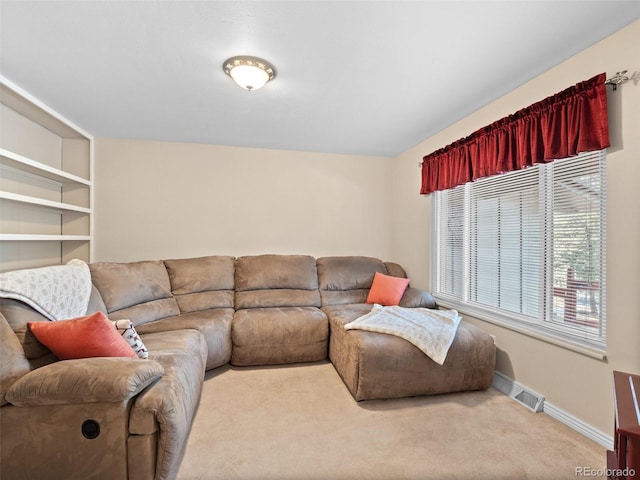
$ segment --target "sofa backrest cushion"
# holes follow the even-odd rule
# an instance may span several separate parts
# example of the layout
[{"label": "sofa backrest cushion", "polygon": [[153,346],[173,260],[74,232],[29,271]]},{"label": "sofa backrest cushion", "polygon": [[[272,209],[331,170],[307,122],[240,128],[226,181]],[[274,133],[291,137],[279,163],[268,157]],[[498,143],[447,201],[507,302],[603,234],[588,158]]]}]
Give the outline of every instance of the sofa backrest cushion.
[{"label": "sofa backrest cushion", "polygon": [[384,262],[386,268],[388,273],[388,275],[396,277],[405,278],[407,278],[407,274],[403,267],[400,265],[396,263],[392,262]]},{"label": "sofa backrest cushion", "polygon": [[389,274],[384,262],[376,258],[360,256],[335,256],[333,257],[322,257],[317,259],[318,280],[322,306],[344,304],[365,303],[376,272]]},{"label": "sofa backrest cushion", "polygon": [[208,256],[197,258],[181,259],[164,261],[169,277],[172,292],[182,313],[206,310],[213,308],[234,308],[234,295],[235,281],[234,277],[235,263],[235,258],[230,256]]},{"label": "sofa backrest cushion", "polygon": [[236,289],[235,304],[236,309],[278,307],[320,307],[316,262],[314,257],[303,255],[265,255],[240,257],[236,260],[235,277],[235,285]]},{"label": "sofa backrest cushion", "polygon": [[27,325],[30,322],[50,322],[47,318],[25,303],[12,299],[0,299],[0,311],[5,318],[20,343],[26,357],[31,363],[31,368],[36,368],[43,365],[57,361],[54,355],[43,345],[38,341]]},{"label": "sofa backrest cushion", "polygon": [[14,382],[26,374],[30,372],[30,365],[19,340],[4,316],[0,312],[0,406],[8,403],[5,399],[5,394]]},{"label": "sofa backrest cushion", "polygon": [[163,261],[142,261],[126,263],[102,262],[89,264],[93,283],[101,295],[109,315],[111,319],[129,319],[137,326],[155,320],[180,314],[177,303],[171,292],[171,286],[168,274]]},{"label": "sofa backrest cushion", "polygon": [[437,304],[434,297],[430,293],[420,289],[408,287],[404,293],[399,303],[399,307],[412,308],[437,308]]}]

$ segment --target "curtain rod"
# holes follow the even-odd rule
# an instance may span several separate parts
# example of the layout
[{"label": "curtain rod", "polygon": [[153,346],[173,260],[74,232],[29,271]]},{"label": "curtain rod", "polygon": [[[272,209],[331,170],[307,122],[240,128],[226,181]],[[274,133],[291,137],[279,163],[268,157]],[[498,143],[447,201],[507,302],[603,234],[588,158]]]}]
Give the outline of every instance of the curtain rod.
[{"label": "curtain rod", "polygon": [[605,81],[605,85],[612,85],[613,87],[613,91],[617,91],[617,86],[627,82],[630,78],[626,75],[627,71],[628,70],[625,70],[617,72],[614,76],[610,78]]}]

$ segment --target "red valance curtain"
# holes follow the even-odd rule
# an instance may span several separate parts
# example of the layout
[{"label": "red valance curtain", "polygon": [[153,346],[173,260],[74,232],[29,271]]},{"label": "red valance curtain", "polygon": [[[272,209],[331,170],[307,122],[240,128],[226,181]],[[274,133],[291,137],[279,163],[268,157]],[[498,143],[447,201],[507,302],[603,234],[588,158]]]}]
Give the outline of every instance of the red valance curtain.
[{"label": "red valance curtain", "polygon": [[434,191],[448,189],[487,176],[518,170],[530,166],[576,155],[581,152],[599,150],[609,146],[606,82],[606,74],[602,73],[497,121],[455,142],[424,157],[422,164],[422,181],[421,194],[428,194]]}]

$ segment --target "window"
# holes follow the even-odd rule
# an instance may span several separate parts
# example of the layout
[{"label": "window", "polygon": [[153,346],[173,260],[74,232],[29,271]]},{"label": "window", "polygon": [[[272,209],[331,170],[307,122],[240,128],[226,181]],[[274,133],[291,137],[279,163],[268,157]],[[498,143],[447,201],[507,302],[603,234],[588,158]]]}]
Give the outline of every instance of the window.
[{"label": "window", "polygon": [[448,190],[435,192],[434,211],[433,291],[440,301],[474,316],[531,329],[588,346],[605,349],[605,190],[605,152],[597,151],[505,174],[485,178]]}]

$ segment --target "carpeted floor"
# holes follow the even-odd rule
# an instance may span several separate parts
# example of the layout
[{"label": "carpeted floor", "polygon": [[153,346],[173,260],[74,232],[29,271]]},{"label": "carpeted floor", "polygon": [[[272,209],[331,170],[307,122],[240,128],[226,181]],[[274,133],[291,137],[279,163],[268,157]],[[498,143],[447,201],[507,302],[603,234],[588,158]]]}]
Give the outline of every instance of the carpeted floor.
[{"label": "carpeted floor", "polygon": [[605,449],[543,413],[536,414],[495,390],[389,400],[355,402],[329,362],[285,366],[248,368],[224,367],[209,373],[205,381],[201,403],[190,436],[177,480],[332,480],[469,479],[522,480],[575,479],[580,477],[576,468],[589,468],[590,479],[597,478],[596,470],[605,468]]}]

